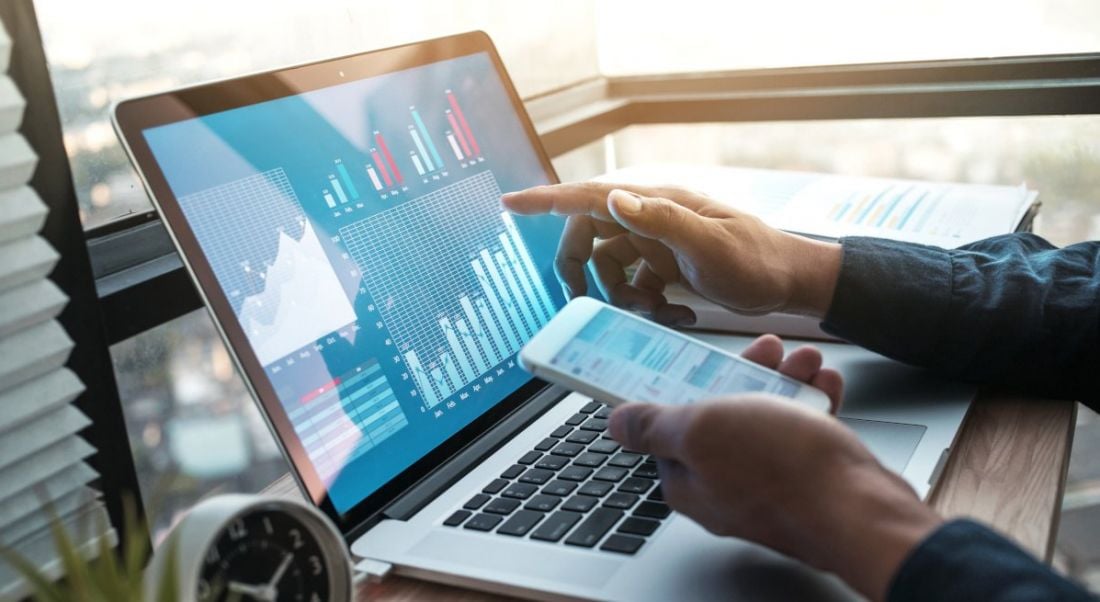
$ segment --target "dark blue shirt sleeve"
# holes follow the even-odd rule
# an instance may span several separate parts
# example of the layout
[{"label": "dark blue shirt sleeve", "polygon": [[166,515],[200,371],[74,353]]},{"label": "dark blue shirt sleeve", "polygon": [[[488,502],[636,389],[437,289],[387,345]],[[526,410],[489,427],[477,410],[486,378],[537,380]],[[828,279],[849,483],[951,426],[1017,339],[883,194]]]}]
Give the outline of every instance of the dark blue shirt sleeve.
[{"label": "dark blue shirt sleeve", "polygon": [[942,526],[919,545],[902,564],[889,589],[887,597],[888,602],[902,602],[935,600],[942,602],[982,602],[1081,601],[1094,599],[1089,593],[1076,584],[1062,577],[999,535],[975,522],[956,519]]},{"label": "dark blue shirt sleeve", "polygon": [[1059,248],[1032,234],[1013,234],[992,238],[952,250],[871,238],[843,238],[843,262],[831,308],[822,325],[827,332],[896,359],[931,369],[946,376],[973,382],[1004,385],[1046,397],[1078,400],[1097,410],[1100,406],[1100,281],[1100,242],[1090,242]]}]

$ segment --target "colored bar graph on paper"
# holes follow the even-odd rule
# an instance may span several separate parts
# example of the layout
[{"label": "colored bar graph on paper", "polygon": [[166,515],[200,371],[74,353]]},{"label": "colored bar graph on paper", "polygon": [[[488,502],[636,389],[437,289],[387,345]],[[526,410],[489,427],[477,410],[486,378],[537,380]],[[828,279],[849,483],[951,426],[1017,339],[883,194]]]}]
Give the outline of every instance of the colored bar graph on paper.
[{"label": "colored bar graph on paper", "polygon": [[354,184],[346,167],[339,158],[335,162],[337,170],[346,189],[352,200],[358,200],[359,194],[357,189]]},{"label": "colored bar graph on paper", "polygon": [[376,131],[374,134],[377,147],[380,149],[386,161],[398,184],[399,185],[403,184],[404,180],[401,172],[393,158],[382,134]]},{"label": "colored bar graph on paper", "polygon": [[435,166],[441,170],[443,166],[443,162],[427,129],[418,112],[414,107],[409,107],[415,123],[428,148]]},{"label": "colored bar graph on paper", "polygon": [[458,102],[451,90],[446,90],[446,94],[450,105],[454,115],[457,119],[463,132],[468,140],[473,152],[473,156],[480,156],[481,152],[477,142],[460,107]]}]

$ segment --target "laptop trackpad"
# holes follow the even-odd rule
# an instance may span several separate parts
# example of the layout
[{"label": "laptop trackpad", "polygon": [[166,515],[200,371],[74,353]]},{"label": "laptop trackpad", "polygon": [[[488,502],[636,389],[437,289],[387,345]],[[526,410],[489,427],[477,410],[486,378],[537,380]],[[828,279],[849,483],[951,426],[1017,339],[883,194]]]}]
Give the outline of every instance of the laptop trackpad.
[{"label": "laptop trackpad", "polygon": [[927,428],[922,425],[918,425],[841,417],[840,421],[853,430],[859,438],[885,467],[899,474],[903,473]]}]

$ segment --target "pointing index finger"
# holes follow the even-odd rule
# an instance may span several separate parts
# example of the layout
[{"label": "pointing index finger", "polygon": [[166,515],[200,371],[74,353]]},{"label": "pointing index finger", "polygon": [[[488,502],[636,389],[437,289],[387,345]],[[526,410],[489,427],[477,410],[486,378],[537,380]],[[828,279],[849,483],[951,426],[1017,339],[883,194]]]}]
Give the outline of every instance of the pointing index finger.
[{"label": "pointing index finger", "polygon": [[514,213],[523,215],[544,214],[548,213],[558,215],[587,215],[603,221],[614,221],[607,207],[607,197],[614,186],[593,182],[576,183],[541,186],[507,194],[502,197],[502,202],[505,208]]}]

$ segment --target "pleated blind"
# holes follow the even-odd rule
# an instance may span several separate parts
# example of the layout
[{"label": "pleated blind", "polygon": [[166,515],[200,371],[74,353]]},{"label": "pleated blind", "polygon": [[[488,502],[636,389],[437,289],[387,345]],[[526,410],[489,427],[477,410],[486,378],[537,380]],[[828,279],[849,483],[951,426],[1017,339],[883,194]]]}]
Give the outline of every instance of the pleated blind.
[{"label": "pleated blind", "polygon": [[[110,524],[97,492],[89,486],[99,475],[84,461],[96,451],[77,434],[90,422],[71,402],[84,390],[79,378],[64,366],[75,344],[55,319],[68,301],[64,293],[47,278],[59,256],[39,234],[48,210],[28,183],[36,166],[36,154],[19,133],[25,102],[7,74],[11,52],[11,39],[0,25],[0,546],[14,550],[54,579],[63,577],[63,569],[54,548],[49,527],[51,516],[58,517],[89,559],[98,550],[101,526]],[[0,561],[0,599],[18,598],[28,593],[23,579],[8,565]],[[116,537],[112,530],[104,535],[114,545]]]}]

